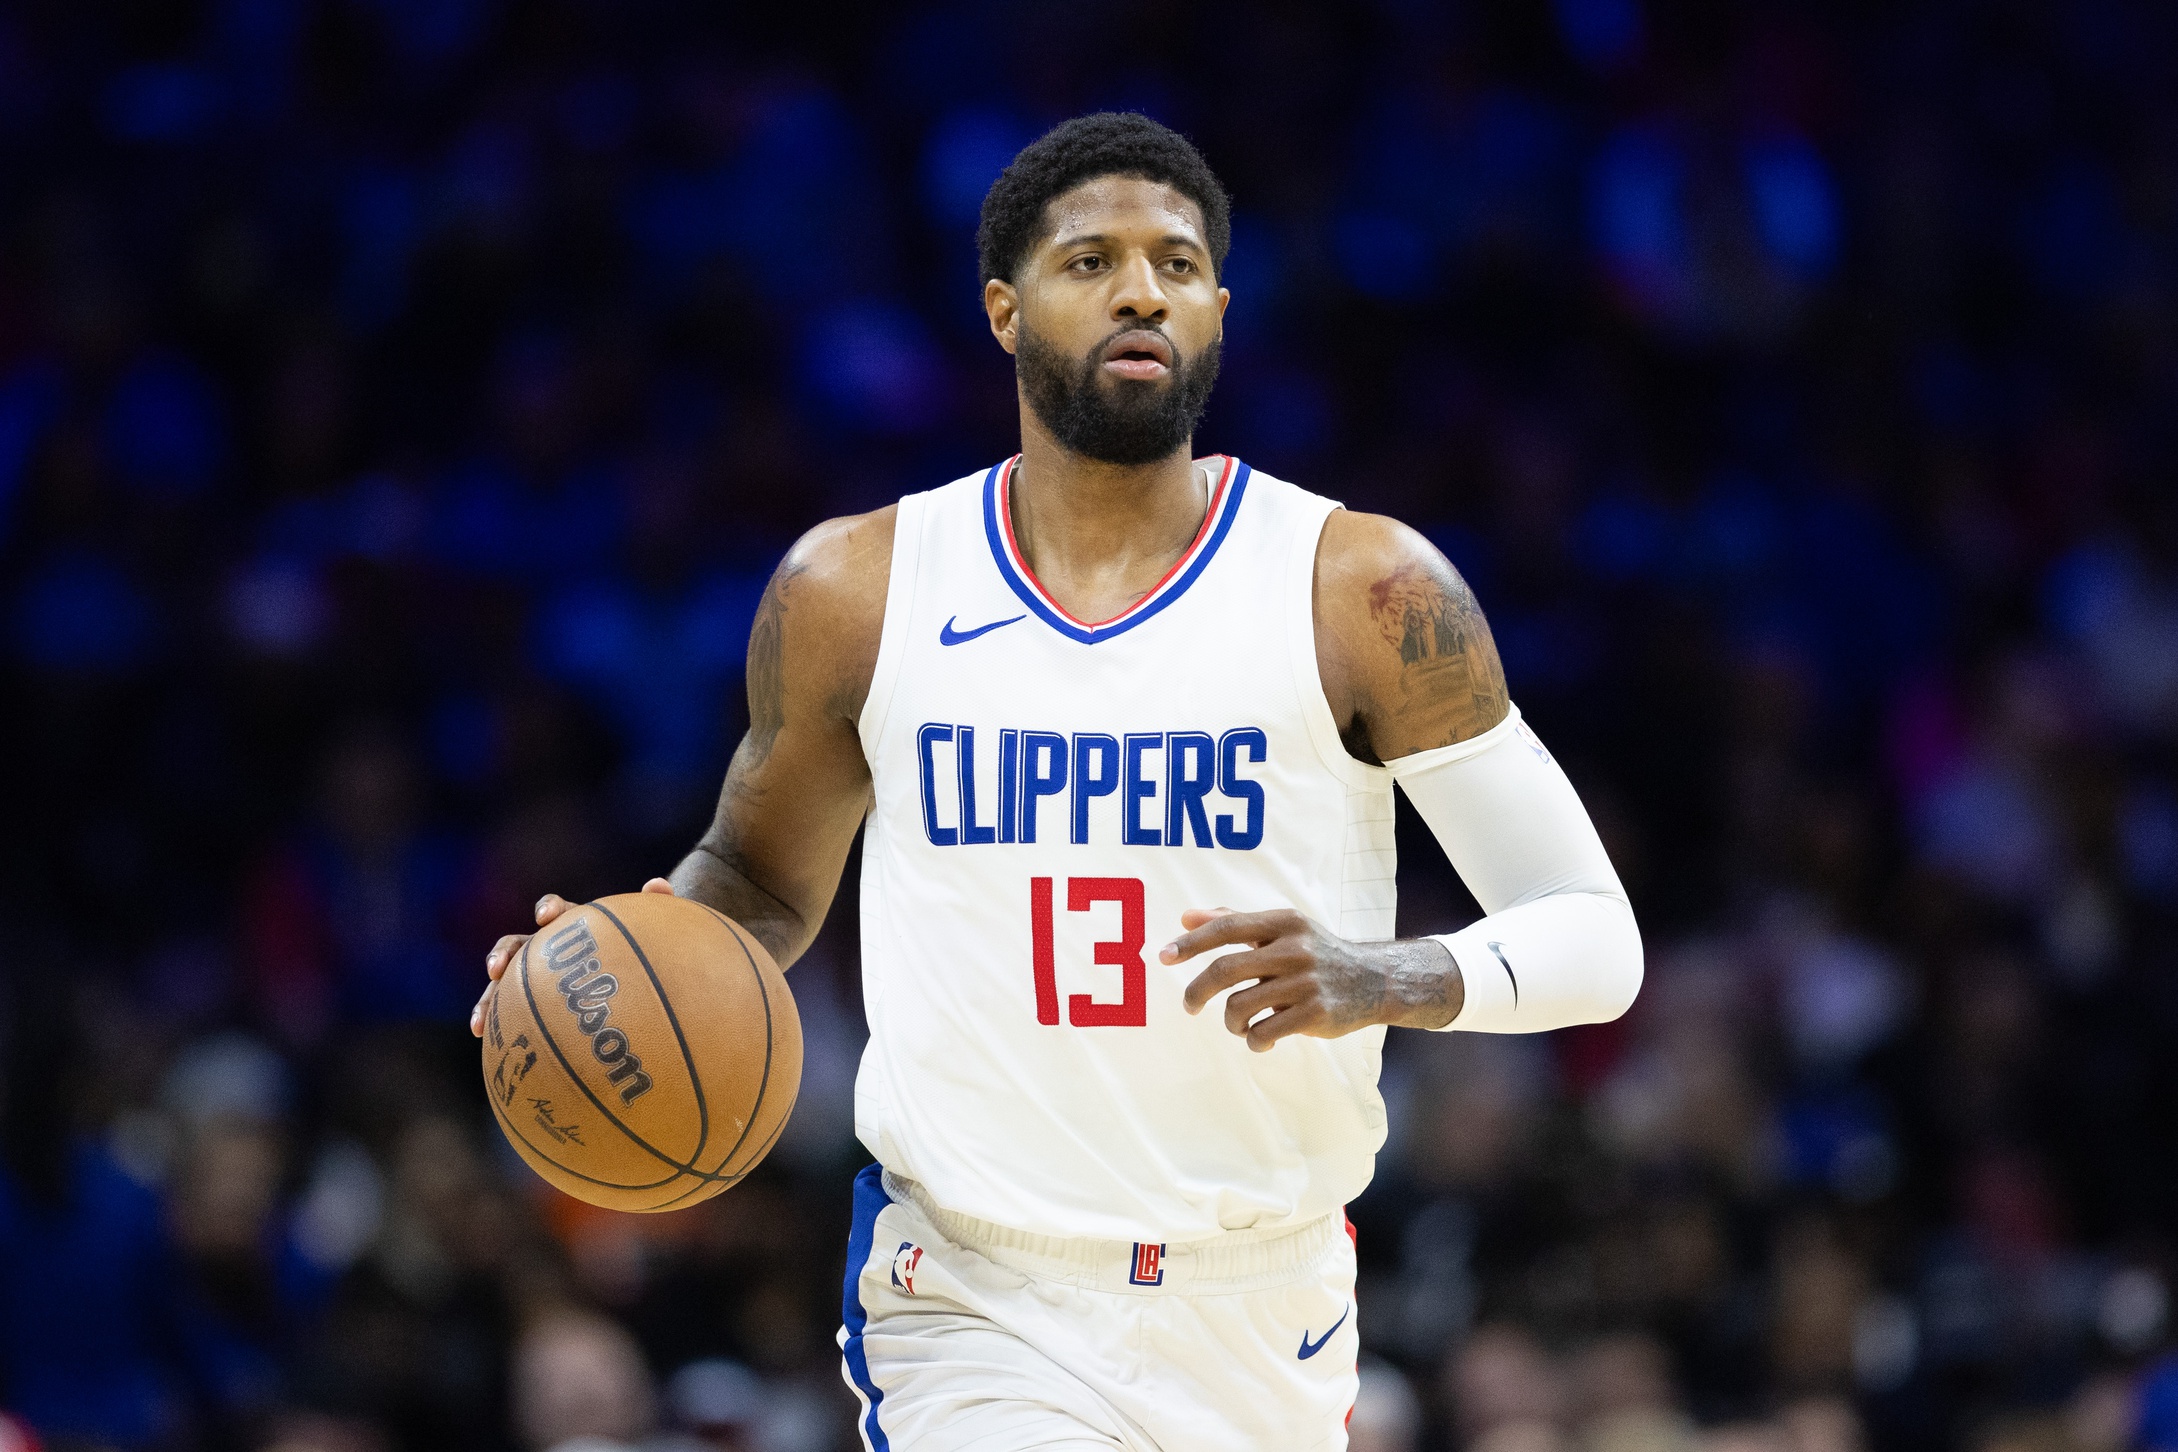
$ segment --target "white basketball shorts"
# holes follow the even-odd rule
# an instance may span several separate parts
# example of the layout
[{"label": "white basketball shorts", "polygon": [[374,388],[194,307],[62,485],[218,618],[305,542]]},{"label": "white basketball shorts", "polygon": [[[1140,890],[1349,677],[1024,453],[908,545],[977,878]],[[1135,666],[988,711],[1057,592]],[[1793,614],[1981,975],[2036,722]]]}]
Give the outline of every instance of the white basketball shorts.
[{"label": "white basketball shorts", "polygon": [[1033,1236],[944,1211],[917,1186],[871,1165],[857,1177],[839,1337],[846,1379],[862,1403],[861,1432],[870,1452],[1336,1452],[1346,1447],[1345,1422],[1357,1390],[1353,1242],[1343,1214],[1279,1231],[1234,1231],[1212,1242],[1169,1246]]}]

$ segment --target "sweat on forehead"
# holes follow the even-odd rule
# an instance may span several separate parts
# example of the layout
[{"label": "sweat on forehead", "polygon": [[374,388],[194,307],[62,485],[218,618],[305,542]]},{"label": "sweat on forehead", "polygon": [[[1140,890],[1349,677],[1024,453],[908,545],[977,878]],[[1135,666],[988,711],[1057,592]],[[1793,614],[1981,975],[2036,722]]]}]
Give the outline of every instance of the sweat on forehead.
[{"label": "sweat on forehead", "polygon": [[1053,198],[1046,206],[1042,226],[1035,240],[1042,245],[1077,235],[1100,233],[1108,227],[1148,225],[1163,233],[1181,235],[1198,245],[1204,245],[1204,226],[1200,207],[1167,183],[1117,175],[1090,179]]}]

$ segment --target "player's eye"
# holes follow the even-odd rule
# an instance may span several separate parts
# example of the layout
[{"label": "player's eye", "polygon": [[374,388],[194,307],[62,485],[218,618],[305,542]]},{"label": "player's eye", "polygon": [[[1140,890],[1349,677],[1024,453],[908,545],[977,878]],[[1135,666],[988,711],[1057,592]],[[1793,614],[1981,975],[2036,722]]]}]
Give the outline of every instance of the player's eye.
[{"label": "player's eye", "polygon": [[1093,255],[1089,255],[1074,260],[1069,266],[1075,270],[1084,271],[1093,271],[1101,269],[1104,260],[1100,257]]}]

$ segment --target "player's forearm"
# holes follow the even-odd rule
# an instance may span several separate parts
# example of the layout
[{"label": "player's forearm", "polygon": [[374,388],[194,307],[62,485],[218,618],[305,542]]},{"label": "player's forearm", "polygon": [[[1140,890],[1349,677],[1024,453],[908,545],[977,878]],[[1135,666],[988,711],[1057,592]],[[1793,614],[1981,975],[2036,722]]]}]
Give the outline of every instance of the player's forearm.
[{"label": "player's forearm", "polygon": [[1371,945],[1386,985],[1379,1021],[1392,1026],[1486,1032],[1535,1032],[1614,1019],[1631,1007],[1643,977],[1641,940],[1630,909],[1622,896],[1562,892],[1481,919],[1459,933]]},{"label": "player's forearm", "polygon": [[1488,915],[1465,930],[1437,939],[1456,961],[1463,986],[1462,1008],[1441,1026],[1484,1032],[1533,1032],[1616,1018],[1630,1007],[1643,978],[1643,949],[1631,907],[1592,823],[1564,773],[1533,733],[1514,717],[1470,742],[1389,762],[1400,784]]},{"label": "player's forearm", "polygon": [[1373,944],[1385,982],[1385,998],[1379,1021],[1387,1025],[1435,1030],[1447,1027],[1460,1015],[1466,997],[1461,965],[1445,943],[1433,937]]},{"label": "player's forearm", "polygon": [[676,895],[701,902],[737,922],[761,943],[782,969],[788,967],[805,951],[813,939],[822,914],[808,914],[754,882],[747,872],[728,859],[731,848],[722,851],[707,838],[683,858],[668,877]]},{"label": "player's forearm", "polygon": [[[815,722],[796,720],[771,728],[753,724],[736,751],[722,787],[712,824],[669,877],[677,895],[695,898],[740,923],[761,942],[783,969],[808,949],[823,924],[869,798],[869,779],[858,737],[835,718],[819,717]],[[752,713],[758,699],[752,683]]]},{"label": "player's forearm", "polygon": [[1487,916],[1460,932],[1433,939],[1456,959],[1464,986],[1461,1011],[1437,1026],[1475,1032],[1526,1033],[1613,1020],[1630,1008],[1644,977],[1642,946],[1631,908],[1622,897],[1600,893],[1562,893],[1548,896]]}]

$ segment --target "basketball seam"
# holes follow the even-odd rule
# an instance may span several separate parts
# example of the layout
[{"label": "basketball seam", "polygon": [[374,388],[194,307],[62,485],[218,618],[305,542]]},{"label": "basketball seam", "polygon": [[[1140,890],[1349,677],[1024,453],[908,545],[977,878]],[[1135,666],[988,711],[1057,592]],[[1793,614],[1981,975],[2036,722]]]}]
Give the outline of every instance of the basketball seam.
[{"label": "basketball seam", "polygon": [[708,1142],[708,1110],[702,1080],[669,997],[639,943],[618,917],[601,902],[590,904],[612,922],[631,948],[652,984],[658,1000],[672,1028],[689,1075],[699,1115],[699,1141],[687,1158],[692,1167],[699,1158]]},{"label": "basketball seam", "polygon": [[761,969],[755,962],[738,926],[717,910],[699,902],[699,906],[716,918],[728,931],[730,938],[743,953],[757,984],[766,1019],[765,1058],[758,1093],[736,1142],[721,1159],[720,1170],[732,1161],[758,1120],[768,1090],[773,1056],[773,1017],[766,983]]},{"label": "basketball seam", "polygon": [[[682,1171],[658,1181],[632,1185],[603,1180],[586,1174],[563,1163],[530,1139],[516,1124],[512,1116],[505,1113],[494,1095],[487,1088],[487,1100],[505,1133],[559,1171],[578,1179],[607,1188],[630,1191],[665,1188],[685,1174],[702,1174],[696,1170]],[[526,939],[521,952],[511,970],[521,975],[533,1020],[543,1037],[550,1041],[540,1017],[536,1012],[534,999],[526,992],[526,960],[530,944]],[[625,1127],[608,1118],[615,1128],[626,1134]]]},{"label": "basketball seam", "polygon": [[577,1170],[555,1158],[522,1133],[511,1116],[505,1113],[494,1100],[491,1106],[505,1133],[561,1173],[603,1188],[629,1192],[665,1188],[680,1179],[699,1172],[688,1171],[678,1172],[659,1181],[631,1184],[603,1180]]},{"label": "basketball seam", "polygon": [[[525,942],[520,964],[524,967],[521,977],[523,992],[541,1036],[559,1061],[570,1080],[599,1111],[634,1144],[657,1159],[681,1172],[709,1179],[725,1178],[696,1169],[663,1153],[627,1126],[605,1106],[573,1067],[565,1052],[558,1044],[536,1004],[534,992],[525,970],[529,944]],[[684,1041],[683,1054],[692,1084],[698,1080],[696,1068],[687,1055]]]},{"label": "basketball seam", "polygon": [[767,1156],[770,1150],[777,1142],[790,1119],[795,1104],[790,1103],[766,1140],[746,1167],[733,1173],[736,1180],[746,1177]]},{"label": "basketball seam", "polygon": [[[714,1193],[720,1193],[743,1180],[764,1159],[783,1131],[794,1107],[790,1103],[787,1116],[782,1117],[746,1168],[724,1177],[727,1182]],[[699,1185],[641,1213],[649,1213],[671,1209],[703,1187]]]}]

